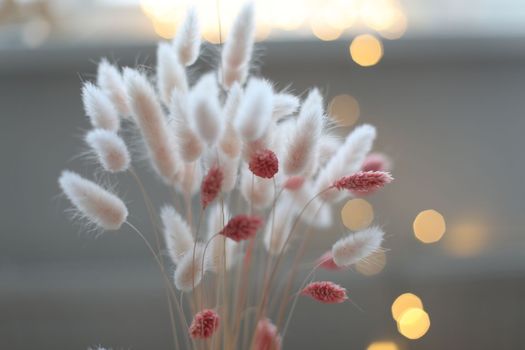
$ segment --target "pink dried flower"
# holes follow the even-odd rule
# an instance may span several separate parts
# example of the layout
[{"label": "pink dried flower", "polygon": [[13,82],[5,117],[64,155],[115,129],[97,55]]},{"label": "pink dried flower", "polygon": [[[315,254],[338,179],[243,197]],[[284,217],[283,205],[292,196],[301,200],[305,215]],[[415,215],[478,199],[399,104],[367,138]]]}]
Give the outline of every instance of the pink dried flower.
[{"label": "pink dried flower", "polygon": [[326,270],[335,271],[345,270],[345,267],[338,266],[335,262],[334,263],[333,256],[331,250],[330,250],[326,252],[323,255],[317,259],[316,264],[318,267]]},{"label": "pink dried flower", "polygon": [[255,332],[254,339],[254,350],[281,350],[281,338],[278,332],[277,328],[269,319],[265,318],[260,320],[257,325]]},{"label": "pink dried flower", "polygon": [[301,176],[292,176],[287,179],[284,183],[283,187],[288,190],[292,191],[296,191],[300,189],[303,185],[305,181],[305,178]]},{"label": "pink dried flower", "polygon": [[394,178],[388,172],[376,171],[360,171],[352,175],[343,177],[333,183],[332,187],[339,190],[346,189],[357,193],[364,192],[368,192],[372,190],[376,190],[391,182]]},{"label": "pink dried flower", "polygon": [[203,208],[206,208],[217,196],[220,192],[223,180],[223,173],[221,169],[216,166],[212,166],[205,177],[202,182],[201,189],[201,204]]},{"label": "pink dried flower", "polygon": [[391,171],[391,162],[389,158],[385,155],[381,153],[370,153],[365,159],[361,167],[361,171]]},{"label": "pink dried flower", "polygon": [[215,331],[219,328],[220,318],[218,314],[214,310],[208,309],[204,309],[195,315],[189,329],[190,336],[194,339],[205,339],[211,337]]},{"label": "pink dried flower", "polygon": [[302,295],[307,295],[320,302],[330,304],[337,303],[341,303],[347,300],[348,298],[346,293],[346,289],[332,282],[328,281],[320,281],[316,282],[313,282],[306,286],[301,292]]},{"label": "pink dried flower", "polygon": [[264,178],[273,178],[279,169],[279,163],[277,157],[274,152],[268,149],[263,149],[253,154],[250,160],[249,164],[249,168],[254,175]]},{"label": "pink dried flower", "polygon": [[220,234],[225,236],[233,240],[238,242],[242,240],[246,240],[254,237],[257,232],[262,225],[264,221],[258,216],[253,216],[241,214],[234,217],[230,220],[222,230]]}]

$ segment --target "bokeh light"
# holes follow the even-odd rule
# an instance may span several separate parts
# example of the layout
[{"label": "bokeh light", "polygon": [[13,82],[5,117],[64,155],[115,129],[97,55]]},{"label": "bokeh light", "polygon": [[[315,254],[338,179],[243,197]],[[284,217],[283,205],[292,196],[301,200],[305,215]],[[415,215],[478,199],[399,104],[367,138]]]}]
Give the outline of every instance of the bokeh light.
[{"label": "bokeh light", "polygon": [[429,209],[431,210],[425,210],[419,213],[416,217],[413,223],[413,227],[414,233],[417,239],[424,243],[432,243],[436,242],[440,240],[444,234],[446,230],[446,225],[444,217],[440,213],[435,210]]},{"label": "bokeh light", "polygon": [[399,349],[396,343],[391,341],[378,341],[371,343],[367,348],[367,350],[397,350]]},{"label": "bokeh light", "polygon": [[420,308],[412,308],[402,313],[398,321],[398,329],[401,334],[407,338],[412,340],[420,338],[426,334],[430,327],[430,318],[427,312]]},{"label": "bokeh light", "polygon": [[340,126],[350,126],[356,123],[359,118],[360,113],[360,109],[358,101],[352,96],[347,94],[341,94],[334,97],[331,101],[329,105],[329,111],[330,117],[336,121]]},{"label": "bokeh light", "polygon": [[324,41],[330,41],[335,40],[340,37],[343,31],[342,29],[333,27],[327,22],[321,19],[313,20],[309,23],[313,34],[318,38]]},{"label": "bokeh light", "polygon": [[355,37],[351,44],[349,49],[351,57],[357,64],[361,66],[366,67],[372,66],[378,63],[381,59],[383,55],[383,47],[382,43],[380,39],[370,34],[362,34]]},{"label": "bokeh light", "polygon": [[381,250],[376,252],[375,252],[365,259],[358,262],[355,265],[356,270],[360,273],[366,276],[370,276],[375,275],[381,272],[384,268],[386,264],[386,253]]},{"label": "bokeh light", "polygon": [[461,222],[452,226],[447,234],[446,239],[444,239],[444,245],[447,251],[453,255],[460,257],[470,257],[478,254],[484,250],[488,246],[489,240],[488,230],[482,222],[473,220],[469,221]]},{"label": "bokeh light", "polygon": [[410,309],[416,308],[423,309],[423,304],[420,298],[414,294],[410,293],[404,293],[395,299],[391,307],[392,317],[397,321],[399,321],[401,315],[406,311]]},{"label": "bokeh light", "polygon": [[374,213],[372,205],[363,199],[358,198],[349,200],[343,207],[341,211],[341,215],[342,221],[345,227],[353,231],[357,231],[365,228],[370,225],[374,218]]}]

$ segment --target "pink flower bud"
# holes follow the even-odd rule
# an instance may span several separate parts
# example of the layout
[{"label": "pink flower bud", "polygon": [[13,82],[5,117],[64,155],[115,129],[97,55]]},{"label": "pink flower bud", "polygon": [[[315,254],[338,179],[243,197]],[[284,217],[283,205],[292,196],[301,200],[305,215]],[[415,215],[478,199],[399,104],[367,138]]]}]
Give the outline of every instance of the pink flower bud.
[{"label": "pink flower bud", "polygon": [[259,321],[256,328],[254,338],[254,350],[281,350],[281,338],[278,332],[277,328],[270,320],[266,318]]},{"label": "pink flower bud", "polygon": [[205,339],[211,337],[215,331],[219,328],[220,317],[214,310],[208,309],[204,309],[195,315],[189,329],[190,336],[194,339]]},{"label": "pink flower bud", "polygon": [[201,204],[203,208],[206,208],[218,195],[221,189],[223,178],[223,174],[220,168],[216,166],[212,166],[203,180],[201,187]]},{"label": "pink flower bud", "polygon": [[332,282],[328,281],[319,281],[317,282],[313,282],[306,286],[301,292],[302,296],[303,295],[309,296],[318,301],[322,303],[332,304],[337,303],[341,303],[347,300],[348,298],[346,293],[346,289]]},{"label": "pink flower bud", "polygon": [[237,242],[249,239],[255,236],[257,232],[262,225],[263,221],[260,217],[256,216],[252,216],[246,215],[241,214],[231,219],[222,230],[220,234],[225,236]]},{"label": "pink flower bud", "polygon": [[343,177],[333,183],[331,187],[341,190],[345,189],[356,193],[367,192],[374,190],[380,189],[385,185],[393,181],[393,177],[388,172],[376,171],[360,171],[352,175]]},{"label": "pink flower bud", "polygon": [[260,177],[269,179],[274,177],[274,175],[278,172],[279,168],[279,163],[277,158],[274,152],[268,149],[264,149],[259,151],[252,155],[249,164],[249,168],[253,174]]}]

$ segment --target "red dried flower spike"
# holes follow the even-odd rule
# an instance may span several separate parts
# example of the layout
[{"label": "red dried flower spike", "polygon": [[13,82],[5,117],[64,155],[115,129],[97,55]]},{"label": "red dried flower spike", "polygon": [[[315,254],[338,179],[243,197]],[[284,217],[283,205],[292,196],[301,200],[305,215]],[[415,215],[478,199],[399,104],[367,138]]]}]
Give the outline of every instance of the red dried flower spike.
[{"label": "red dried flower spike", "polygon": [[391,171],[391,162],[387,156],[381,153],[370,153],[365,159],[361,167],[361,171]]},{"label": "red dried flower spike", "polygon": [[330,250],[326,252],[323,255],[317,259],[316,264],[318,267],[326,270],[335,271],[345,270],[346,268],[338,266],[335,262],[334,263],[333,256],[331,250]]},{"label": "red dried flower spike", "polygon": [[340,303],[345,302],[348,298],[346,293],[346,289],[332,282],[328,281],[319,281],[317,282],[313,282],[306,286],[301,292],[302,295],[307,295],[320,302],[329,304]]},{"label": "red dried flower spike", "polygon": [[364,192],[368,192],[372,190],[376,190],[391,182],[394,178],[388,172],[376,171],[360,171],[350,176],[343,177],[333,183],[331,187],[341,190],[346,189],[357,193]]},{"label": "red dried flower spike", "polygon": [[263,220],[258,216],[251,216],[242,214],[232,218],[221,231],[220,234],[225,236],[237,242],[249,239],[255,236],[258,230],[263,224]]},{"label": "red dried flower spike", "polygon": [[189,329],[190,336],[194,339],[205,339],[211,337],[216,330],[217,330],[219,326],[220,318],[218,314],[214,310],[208,309],[204,309],[195,315]]},{"label": "red dried flower spike", "polygon": [[223,174],[221,169],[216,166],[212,166],[209,170],[207,174],[203,180],[201,186],[201,204],[204,209],[217,197],[220,192],[223,180]]},{"label": "red dried flower spike", "polygon": [[259,321],[256,328],[254,336],[254,350],[281,350],[281,338],[278,332],[277,328],[270,320],[266,318]]},{"label": "red dried flower spike", "polygon": [[256,176],[269,179],[274,177],[274,175],[278,172],[279,168],[278,159],[274,152],[268,149],[263,149],[253,154],[250,160],[249,164],[249,168],[253,174],[257,175]]},{"label": "red dried flower spike", "polygon": [[290,176],[284,183],[283,187],[288,190],[291,191],[296,191],[300,189],[303,185],[305,181],[305,178],[301,176]]}]

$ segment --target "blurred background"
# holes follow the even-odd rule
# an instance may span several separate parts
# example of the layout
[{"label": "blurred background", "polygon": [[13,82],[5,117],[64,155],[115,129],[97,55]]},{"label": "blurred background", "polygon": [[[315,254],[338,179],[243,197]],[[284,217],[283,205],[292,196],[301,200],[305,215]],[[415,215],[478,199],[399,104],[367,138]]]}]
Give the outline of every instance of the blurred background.
[{"label": "blurred background", "polygon": [[[341,124],[341,133],[347,133],[353,125],[366,122],[378,126],[379,136],[376,149],[393,157],[395,183],[376,195],[342,204],[336,211],[337,229],[318,238],[318,244],[326,248],[345,228],[356,229],[374,222],[383,225],[388,234],[385,245],[390,251],[374,256],[372,264],[362,264],[347,273],[318,273],[318,278],[332,279],[346,286],[356,307],[320,306],[308,300],[300,300],[284,349],[359,349],[376,350],[427,349],[525,349],[525,246],[523,223],[525,188],[522,182],[525,169],[525,4],[520,0],[403,0],[257,0],[258,11],[256,71],[299,94],[316,85],[324,91],[330,115]],[[56,179],[64,167],[89,175],[94,171],[76,156],[85,149],[80,139],[88,125],[82,109],[80,90],[82,81],[94,78],[98,60],[105,56],[121,65],[154,64],[156,41],[172,38],[190,0],[0,0],[0,153],[1,157],[0,314],[0,349],[83,349],[100,344],[117,349],[170,349],[170,327],[160,275],[143,244],[128,230],[95,238],[70,223],[62,213],[67,205],[58,195]],[[219,43],[218,18],[225,36],[241,0],[194,0],[203,19],[203,36],[209,43]],[[119,186],[138,222],[148,225],[139,194],[127,177],[121,177]],[[198,61],[197,70],[205,71],[216,62],[217,49],[210,44],[204,50],[205,60]],[[162,186],[152,180],[148,185],[159,206],[167,199]]]}]

